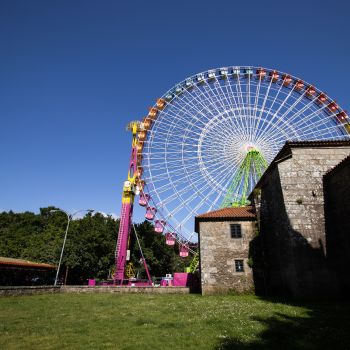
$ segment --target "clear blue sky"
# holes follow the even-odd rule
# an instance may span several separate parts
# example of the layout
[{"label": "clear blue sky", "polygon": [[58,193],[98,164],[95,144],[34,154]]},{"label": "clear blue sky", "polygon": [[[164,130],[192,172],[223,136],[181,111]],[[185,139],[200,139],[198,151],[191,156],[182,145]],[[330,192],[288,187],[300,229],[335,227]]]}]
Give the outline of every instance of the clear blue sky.
[{"label": "clear blue sky", "polygon": [[126,175],[130,149],[130,136],[124,129],[128,121],[143,117],[154,100],[177,82],[200,71],[221,66],[236,65],[252,65],[278,69],[300,77],[324,90],[344,108],[349,108],[350,56],[349,1],[280,1],[221,1],[180,1],[32,0],[1,0],[0,5],[0,153],[0,210],[38,211],[40,207],[55,205],[68,210],[91,207],[108,213],[119,213],[122,184]]}]

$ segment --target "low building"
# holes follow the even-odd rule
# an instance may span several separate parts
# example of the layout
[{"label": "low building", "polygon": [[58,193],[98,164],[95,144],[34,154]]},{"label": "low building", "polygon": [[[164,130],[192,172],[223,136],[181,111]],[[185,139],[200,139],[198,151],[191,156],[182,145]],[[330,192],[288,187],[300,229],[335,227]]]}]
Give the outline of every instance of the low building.
[{"label": "low building", "polygon": [[[287,294],[297,297],[308,297],[338,295],[339,290],[337,277],[329,263],[328,256],[328,243],[326,238],[324,189],[323,176],[350,154],[350,140],[318,141],[287,142],[272,162],[257,184],[249,199],[255,204],[260,232],[253,245],[255,251],[254,255],[260,263],[253,263],[257,273],[254,274],[256,285],[263,286],[267,294]],[[331,202],[337,201],[340,206],[341,187]],[[340,249],[339,241],[333,249]],[[330,174],[329,181],[332,182]]]},{"label": "low building", "polygon": [[200,265],[201,281],[201,290],[203,295],[207,294],[220,293],[232,291],[241,292],[250,291],[254,288],[253,284],[252,271],[249,262],[249,245],[251,241],[256,233],[256,219],[253,207],[234,207],[232,208],[225,208],[200,215],[195,217],[195,229],[199,236]]},{"label": "low building", "polygon": [[43,263],[34,262],[21,259],[17,259],[5,257],[0,257],[0,286],[16,286],[39,285],[44,285],[53,284],[55,274],[57,267],[54,265]]}]

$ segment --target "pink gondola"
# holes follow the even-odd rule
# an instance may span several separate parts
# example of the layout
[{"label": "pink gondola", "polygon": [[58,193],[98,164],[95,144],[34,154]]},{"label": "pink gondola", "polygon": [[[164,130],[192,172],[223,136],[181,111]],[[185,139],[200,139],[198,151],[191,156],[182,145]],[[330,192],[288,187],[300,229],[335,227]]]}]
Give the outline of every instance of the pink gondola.
[{"label": "pink gondola", "polygon": [[147,207],[145,217],[148,220],[153,220],[155,215],[157,211],[156,208],[152,207]]},{"label": "pink gondola", "polygon": [[166,240],[166,245],[173,246],[175,245],[176,239],[176,235],[177,234],[168,232],[165,236]]},{"label": "pink gondola", "polygon": [[139,199],[139,205],[142,206],[146,206],[148,204],[150,197],[150,195],[146,193],[142,192],[141,193]]},{"label": "pink gondola", "polygon": [[156,233],[163,233],[164,229],[164,227],[166,224],[167,223],[163,220],[156,220],[155,223],[155,227],[154,229]]},{"label": "pink gondola", "polygon": [[183,244],[181,244],[180,247],[180,254],[179,252],[180,257],[187,257],[189,254],[189,247],[187,245]]}]

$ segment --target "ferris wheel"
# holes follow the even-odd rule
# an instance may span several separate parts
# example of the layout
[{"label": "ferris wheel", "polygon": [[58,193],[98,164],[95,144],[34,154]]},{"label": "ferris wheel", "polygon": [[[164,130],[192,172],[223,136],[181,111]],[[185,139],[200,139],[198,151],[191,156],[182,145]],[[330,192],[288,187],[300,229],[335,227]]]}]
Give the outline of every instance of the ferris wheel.
[{"label": "ferris wheel", "polygon": [[274,70],[252,67],[227,67],[211,70],[194,75],[177,84],[163,95],[149,111],[148,115],[143,119],[138,135],[138,172],[142,183],[139,203],[146,208],[146,219],[155,220],[155,231],[160,232],[167,232],[167,241],[170,245],[175,238],[183,242],[196,241],[196,235],[193,231],[193,220],[196,215],[227,206],[239,206],[249,204],[247,197],[262,174],[286,140],[313,140],[349,138],[350,126],[347,113],[340,108],[335,101],[317,88],[294,76]]}]

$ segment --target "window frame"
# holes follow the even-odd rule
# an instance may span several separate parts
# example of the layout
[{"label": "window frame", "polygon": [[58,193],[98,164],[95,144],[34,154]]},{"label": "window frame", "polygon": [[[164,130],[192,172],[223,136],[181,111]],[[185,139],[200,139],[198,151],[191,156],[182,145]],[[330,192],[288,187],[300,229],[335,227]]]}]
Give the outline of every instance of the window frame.
[{"label": "window frame", "polygon": [[[242,225],[241,224],[233,223],[235,224],[230,224],[230,233],[231,239],[239,239],[243,237],[242,229]],[[234,231],[233,229],[234,227],[237,228],[239,227],[239,233],[238,235],[236,228]]]},{"label": "window frame", "polygon": [[[244,259],[236,259],[234,260],[235,266],[235,272],[238,273],[243,273],[245,272],[244,265]],[[238,266],[242,267],[240,268],[242,269],[237,269]]]}]

